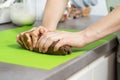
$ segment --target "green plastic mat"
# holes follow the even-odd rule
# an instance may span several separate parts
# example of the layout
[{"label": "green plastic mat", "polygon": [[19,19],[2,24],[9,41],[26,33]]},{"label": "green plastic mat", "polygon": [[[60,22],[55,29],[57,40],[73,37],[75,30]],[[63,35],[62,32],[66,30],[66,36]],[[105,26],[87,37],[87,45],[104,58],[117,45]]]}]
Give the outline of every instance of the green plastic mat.
[{"label": "green plastic mat", "polygon": [[[84,48],[80,48],[78,52],[76,52],[76,51],[69,55],[63,56],[57,56],[53,55],[41,54],[34,52],[26,50],[20,47],[16,42],[16,35],[21,32],[25,31],[31,28],[30,26],[26,26],[24,27],[13,29],[2,31],[0,33],[0,62],[4,62],[7,63],[20,65],[28,67],[38,68],[46,70],[49,70],[62,64],[72,59],[85,53],[85,52],[94,48],[101,45],[102,44],[115,37],[115,35],[112,35],[100,40],[89,45]],[[73,30],[66,30],[69,31],[75,31]]]}]

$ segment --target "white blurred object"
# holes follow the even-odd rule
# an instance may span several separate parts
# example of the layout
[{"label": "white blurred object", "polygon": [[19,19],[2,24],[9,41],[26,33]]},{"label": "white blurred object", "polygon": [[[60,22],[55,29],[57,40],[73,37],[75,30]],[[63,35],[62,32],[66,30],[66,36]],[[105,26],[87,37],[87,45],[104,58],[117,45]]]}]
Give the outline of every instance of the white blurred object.
[{"label": "white blurred object", "polygon": [[1,0],[0,3],[1,1],[0,6],[0,8],[5,8],[10,7],[11,3],[12,5],[15,0],[7,0],[7,1],[5,0]]},{"label": "white blurred object", "polygon": [[36,7],[36,0],[23,0],[24,5],[31,14],[34,15],[37,13],[35,11]]},{"label": "white blurred object", "polygon": [[82,8],[91,6],[95,6],[97,4],[97,0],[71,0],[72,3],[77,7],[81,7]]},{"label": "white blurred object", "polygon": [[11,21],[9,12],[9,8],[3,8],[5,9],[0,9],[0,24],[7,23]]},{"label": "white blurred object", "polygon": [[[106,1],[107,0],[98,0],[98,4],[95,6],[90,7],[93,8],[90,10],[92,10],[90,15],[93,15],[104,16],[108,14],[108,12],[106,4],[107,4]],[[115,0],[115,1],[116,1],[117,0]],[[114,2],[114,1],[113,0],[113,2]]]},{"label": "white blurred object", "polygon": [[44,10],[47,0],[36,0],[36,20],[42,20]]},{"label": "white blurred object", "polygon": [[19,26],[32,25],[34,23],[35,19],[35,2],[34,1],[36,0],[22,0],[24,1],[17,2],[12,5],[10,9],[10,16],[13,23]]},{"label": "white blurred object", "polygon": [[84,4],[84,5],[89,6],[95,6],[96,5],[98,0],[83,0]]},{"label": "white blurred object", "polygon": [[90,2],[93,6],[97,5],[98,1],[99,0],[90,0]]},{"label": "white blurred object", "polygon": [[10,16],[9,12],[10,14],[10,12],[9,8],[11,4],[12,5],[13,4],[15,0],[0,0],[0,24],[7,23],[11,21]]}]

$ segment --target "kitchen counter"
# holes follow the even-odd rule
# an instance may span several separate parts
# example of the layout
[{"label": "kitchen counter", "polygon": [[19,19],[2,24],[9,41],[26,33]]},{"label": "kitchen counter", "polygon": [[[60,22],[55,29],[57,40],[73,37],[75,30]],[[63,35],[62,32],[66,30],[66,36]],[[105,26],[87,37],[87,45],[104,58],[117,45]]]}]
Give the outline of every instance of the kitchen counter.
[{"label": "kitchen counter", "polygon": [[[117,39],[115,38],[98,47],[91,50],[80,56],[78,56],[71,60],[50,70],[45,70],[33,68],[21,66],[12,64],[8,64],[6,63],[0,62],[0,80],[65,80],[74,74],[78,71],[81,70],[88,65],[97,59],[104,55],[108,56],[109,55],[116,51],[117,43]],[[66,28],[82,30],[84,29],[98,20],[103,16],[88,16],[90,17],[81,18],[83,19],[70,20],[63,23],[61,23],[60,22],[59,27]],[[6,24],[0,25],[0,29],[1,31],[4,30],[13,28],[17,28],[19,27],[12,24],[13,23],[10,23]],[[36,26],[40,25],[40,21],[35,21],[37,22],[33,25]]]}]

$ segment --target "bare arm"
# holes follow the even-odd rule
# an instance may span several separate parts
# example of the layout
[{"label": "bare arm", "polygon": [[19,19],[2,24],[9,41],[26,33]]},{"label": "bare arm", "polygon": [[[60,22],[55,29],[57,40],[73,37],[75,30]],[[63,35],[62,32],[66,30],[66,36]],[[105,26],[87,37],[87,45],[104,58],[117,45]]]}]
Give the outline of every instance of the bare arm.
[{"label": "bare arm", "polygon": [[109,14],[105,17],[100,20],[96,23],[92,25],[83,31],[85,35],[86,39],[86,42],[89,43],[97,40],[102,38],[115,32],[120,30],[120,14],[119,16],[120,12],[120,7],[118,7],[115,9]]},{"label": "bare arm", "polygon": [[42,25],[48,29],[49,30],[53,30],[51,31],[55,30],[58,23],[65,9],[66,5],[68,1],[69,0],[47,0],[47,3],[45,9],[43,18]]},{"label": "bare arm", "polygon": [[[35,29],[32,29],[28,31],[22,33],[17,36],[17,42],[21,45],[22,45],[26,48],[32,50],[36,47],[37,41],[39,38],[39,34],[44,33],[48,31],[52,31],[56,30],[57,25],[60,19],[61,18],[64,11],[67,3],[69,1],[67,0],[47,0],[47,1],[43,17],[42,26],[45,26],[43,27],[39,27]],[[21,38],[23,39],[27,38],[28,39],[27,41],[21,40]]]},{"label": "bare arm", "polygon": [[[38,48],[40,48],[39,50],[45,53],[48,49],[51,44],[56,41],[59,41],[54,48],[54,51],[57,51],[61,46],[66,45],[72,46],[75,47],[79,47],[79,48],[83,47],[88,44],[95,41],[100,39],[117,31],[120,30],[120,7],[118,7],[111,12],[111,13],[100,20],[86,29],[80,32],[75,32],[73,33],[60,31],[58,32],[50,32],[46,33],[42,36],[38,42],[40,43],[37,45],[41,46]],[[47,42],[44,42],[45,41]]]},{"label": "bare arm", "polygon": [[[54,49],[54,51],[57,51],[61,46],[66,45],[72,46],[75,47],[83,47],[88,44],[95,41],[100,39],[115,32],[120,30],[120,7],[118,7],[111,12],[111,13],[100,20],[86,29],[81,32],[75,32],[75,33],[59,31],[57,33],[56,31],[52,32],[47,32],[44,34],[42,36],[39,40],[38,39],[35,40],[39,42],[37,44],[39,45],[38,49],[39,47],[40,52],[44,52],[45,53],[48,49],[51,44],[56,41],[59,41],[56,45]],[[50,30],[55,30],[58,22],[61,17],[61,16],[63,13],[65,6],[67,2],[67,0],[66,1],[64,0],[49,0],[47,3],[46,9],[44,14],[43,25],[44,26]],[[51,4],[54,3],[58,6],[53,5]],[[34,39],[35,39],[34,37],[33,40],[31,41],[35,41]]]}]

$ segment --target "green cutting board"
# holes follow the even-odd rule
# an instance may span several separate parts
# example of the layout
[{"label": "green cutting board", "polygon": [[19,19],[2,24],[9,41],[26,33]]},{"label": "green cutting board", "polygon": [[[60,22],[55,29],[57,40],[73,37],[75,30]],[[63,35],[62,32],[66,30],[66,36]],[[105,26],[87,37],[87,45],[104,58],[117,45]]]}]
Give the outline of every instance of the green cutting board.
[{"label": "green cutting board", "polygon": [[[116,35],[112,35],[100,40],[89,45],[83,48],[80,48],[78,52],[76,52],[76,51],[69,55],[63,56],[52,55],[42,54],[34,52],[24,49],[16,43],[16,35],[33,27],[29,26],[24,26],[24,27],[13,29],[2,31],[0,33],[0,62],[10,63],[11,64],[15,64],[28,67],[38,68],[46,70],[49,70],[54,68],[74,58],[81,55],[90,50],[94,48],[103,44],[109,40],[113,39],[115,36]],[[66,30],[69,31],[75,31],[73,30]]]}]

